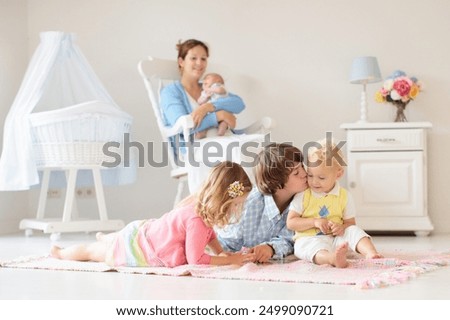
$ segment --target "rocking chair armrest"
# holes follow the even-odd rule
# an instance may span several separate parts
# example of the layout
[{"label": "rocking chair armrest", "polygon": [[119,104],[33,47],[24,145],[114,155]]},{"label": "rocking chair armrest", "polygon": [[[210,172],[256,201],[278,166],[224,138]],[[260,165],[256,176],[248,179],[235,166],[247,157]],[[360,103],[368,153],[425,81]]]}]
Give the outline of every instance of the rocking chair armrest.
[{"label": "rocking chair armrest", "polygon": [[239,129],[235,130],[235,132],[239,134],[242,133],[248,134],[257,133],[266,133],[268,132],[275,127],[276,123],[275,123],[274,119],[273,119],[269,117],[264,117],[246,127]]},{"label": "rocking chair armrest", "polygon": [[164,135],[167,137],[171,137],[181,133],[187,138],[190,134],[190,129],[194,128],[194,123],[191,115],[187,115],[179,117],[173,126],[169,128],[166,127],[164,131]]}]

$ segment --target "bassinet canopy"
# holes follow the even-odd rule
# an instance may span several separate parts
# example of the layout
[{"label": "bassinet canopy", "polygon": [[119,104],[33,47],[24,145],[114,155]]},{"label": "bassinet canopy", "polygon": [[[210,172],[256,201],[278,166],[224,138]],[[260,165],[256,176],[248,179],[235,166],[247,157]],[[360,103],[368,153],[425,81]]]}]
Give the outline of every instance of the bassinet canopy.
[{"label": "bassinet canopy", "polygon": [[[26,190],[39,183],[38,165],[33,148],[33,141],[30,118],[30,114],[34,111],[44,111],[43,116],[53,110],[57,113],[73,110],[73,106],[83,104],[101,105],[102,112],[110,113],[114,116],[120,115],[131,121],[131,117],[119,108],[105,89],[74,41],[75,35],[61,32],[45,32],[40,34],[41,41],[31,60],[17,95],[6,118],[4,128],[3,149],[0,161],[0,190]],[[136,167],[119,167],[102,171],[102,180],[104,184],[121,184],[130,183],[135,181]],[[93,180],[89,175],[82,175],[77,181],[83,185],[90,184],[82,179]],[[33,112],[33,116],[38,114]]]}]

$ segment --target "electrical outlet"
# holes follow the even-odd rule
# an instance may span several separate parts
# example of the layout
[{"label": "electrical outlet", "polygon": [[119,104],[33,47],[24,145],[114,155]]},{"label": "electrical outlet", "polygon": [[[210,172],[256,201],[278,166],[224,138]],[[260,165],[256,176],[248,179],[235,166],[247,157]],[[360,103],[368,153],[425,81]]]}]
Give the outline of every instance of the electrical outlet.
[{"label": "electrical outlet", "polygon": [[85,188],[85,194],[87,198],[94,198],[95,196],[95,189],[93,188]]},{"label": "electrical outlet", "polygon": [[50,198],[61,198],[61,189],[48,189],[47,193],[47,197]]},{"label": "electrical outlet", "polygon": [[77,198],[94,198],[95,196],[95,189],[92,187],[79,187],[81,188],[76,188],[75,193]]}]

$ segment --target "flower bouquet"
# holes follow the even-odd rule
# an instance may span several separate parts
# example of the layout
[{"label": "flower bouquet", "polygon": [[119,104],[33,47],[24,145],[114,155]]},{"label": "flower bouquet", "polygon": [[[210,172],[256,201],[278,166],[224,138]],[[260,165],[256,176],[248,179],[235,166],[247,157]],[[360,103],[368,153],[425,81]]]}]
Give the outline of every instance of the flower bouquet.
[{"label": "flower bouquet", "polygon": [[397,107],[397,114],[394,122],[406,122],[407,120],[404,111],[408,103],[416,98],[423,87],[423,84],[414,77],[408,77],[404,71],[397,70],[385,80],[382,88],[376,92],[375,97],[376,102],[383,103],[388,102]]}]

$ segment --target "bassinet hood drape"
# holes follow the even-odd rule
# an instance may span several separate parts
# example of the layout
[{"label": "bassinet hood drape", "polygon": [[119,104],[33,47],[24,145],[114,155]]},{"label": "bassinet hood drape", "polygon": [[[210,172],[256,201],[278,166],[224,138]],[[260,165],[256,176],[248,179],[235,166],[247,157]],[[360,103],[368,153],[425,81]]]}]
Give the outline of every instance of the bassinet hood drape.
[{"label": "bassinet hood drape", "polygon": [[[28,116],[34,109],[41,111],[62,108],[92,100],[97,100],[108,103],[113,109],[118,107],[101,83],[80,50],[74,43],[74,35],[61,32],[45,32],[40,34],[41,41],[31,60],[17,95],[6,118],[4,127],[3,148],[0,163],[0,190],[25,190],[39,183],[39,174],[33,157],[30,128]],[[135,168],[118,168],[111,170],[102,170],[102,180],[111,180],[113,185],[133,182],[135,178]]]}]

